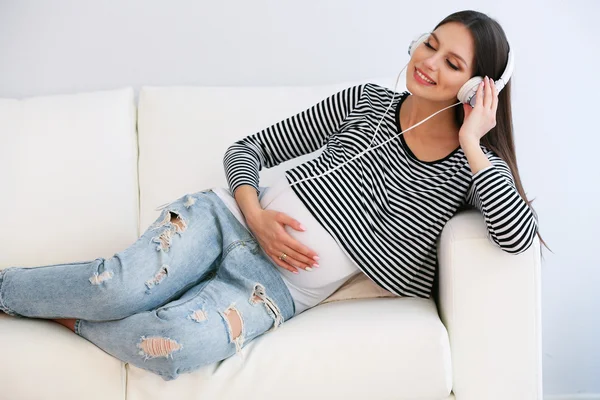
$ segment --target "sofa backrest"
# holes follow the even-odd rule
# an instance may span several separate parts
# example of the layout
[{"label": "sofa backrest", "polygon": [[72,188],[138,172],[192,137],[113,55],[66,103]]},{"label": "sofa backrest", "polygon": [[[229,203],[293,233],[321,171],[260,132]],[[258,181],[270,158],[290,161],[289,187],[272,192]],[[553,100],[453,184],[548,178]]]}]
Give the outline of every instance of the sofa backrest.
[{"label": "sofa backrest", "polygon": [[[21,100],[0,98],[0,225],[0,268],[11,266],[35,266],[88,260],[98,257],[109,257],[131,244],[159,216],[156,207],[189,193],[216,186],[227,187],[222,161],[225,151],[233,142],[298,113],[340,90],[353,85],[369,82],[392,88],[395,78],[384,78],[308,87],[147,87],[141,89],[137,111],[133,88],[74,94],[37,97]],[[317,156],[322,150],[261,171],[261,186],[269,186],[288,169]]]},{"label": "sofa backrest", "polygon": [[[395,82],[395,77],[374,79],[319,86],[301,87],[145,87],[140,91],[138,127],[140,159],[139,166],[140,200],[140,232],[144,231],[158,216],[156,207],[189,193],[216,186],[227,187],[222,161],[226,149],[235,141],[252,134],[304,110],[338,91],[356,84],[371,82],[392,88]],[[261,170],[260,186],[269,186],[287,170],[317,156],[322,150],[281,164],[274,168]]]},{"label": "sofa backrest", "polygon": [[0,268],[11,266],[31,266],[88,260],[101,256],[109,256],[137,239],[138,223],[137,150],[136,141],[136,113],[133,88],[80,94],[37,97],[24,100],[0,99],[0,209],[2,213],[0,220]]}]

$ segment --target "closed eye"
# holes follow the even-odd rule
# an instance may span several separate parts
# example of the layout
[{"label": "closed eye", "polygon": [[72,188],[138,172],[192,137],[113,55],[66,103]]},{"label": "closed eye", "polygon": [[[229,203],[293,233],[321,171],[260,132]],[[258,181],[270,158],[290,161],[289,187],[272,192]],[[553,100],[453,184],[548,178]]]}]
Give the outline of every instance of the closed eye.
[{"label": "closed eye", "polygon": [[[446,60],[447,64],[453,69],[455,70],[459,70],[459,67],[453,64],[448,60]],[[431,45],[429,42],[424,42],[425,46],[433,50],[435,50]]]}]

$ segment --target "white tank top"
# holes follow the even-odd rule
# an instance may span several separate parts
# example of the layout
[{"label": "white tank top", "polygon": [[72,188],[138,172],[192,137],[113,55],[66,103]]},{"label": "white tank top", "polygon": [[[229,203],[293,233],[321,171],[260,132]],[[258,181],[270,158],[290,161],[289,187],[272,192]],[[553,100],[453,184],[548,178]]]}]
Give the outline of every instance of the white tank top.
[{"label": "white tank top", "polygon": [[[298,274],[293,273],[274,264],[280,273],[294,300],[296,307],[296,315],[318,304],[327,298],[347,280],[360,271],[343,249],[313,216],[308,210],[292,189],[284,176],[261,194],[259,201],[263,209],[281,211],[300,222],[307,230],[303,232],[296,230],[286,225],[285,229],[293,238],[315,251],[320,258],[317,262],[320,267],[307,271],[298,268]],[[247,228],[246,222],[237,203],[229,190],[222,188],[213,188],[214,192],[218,195],[236,218]]]}]

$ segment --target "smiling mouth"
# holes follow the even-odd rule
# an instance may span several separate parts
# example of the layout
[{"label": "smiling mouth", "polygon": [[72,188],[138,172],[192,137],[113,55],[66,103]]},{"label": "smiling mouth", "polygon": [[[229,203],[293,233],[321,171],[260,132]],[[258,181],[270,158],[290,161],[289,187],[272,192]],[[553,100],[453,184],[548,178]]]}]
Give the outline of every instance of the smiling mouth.
[{"label": "smiling mouth", "polygon": [[422,73],[419,69],[415,67],[415,75],[417,76],[423,81],[427,83],[432,85],[436,85],[436,82],[435,82]]}]

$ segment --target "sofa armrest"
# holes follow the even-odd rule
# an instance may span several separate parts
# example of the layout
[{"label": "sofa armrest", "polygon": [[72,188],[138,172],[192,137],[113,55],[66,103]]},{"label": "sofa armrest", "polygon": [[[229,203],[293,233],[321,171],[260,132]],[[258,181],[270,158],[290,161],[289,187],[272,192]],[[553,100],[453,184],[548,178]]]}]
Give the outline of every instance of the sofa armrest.
[{"label": "sofa armrest", "polygon": [[439,283],[437,300],[440,316],[448,332],[450,342],[453,370],[453,391],[457,400],[505,399],[518,400],[542,400],[541,297],[541,268],[540,243],[538,237],[528,250],[518,255],[506,253],[490,241],[483,217],[479,211],[472,209],[456,214],[445,226],[438,243]]}]

